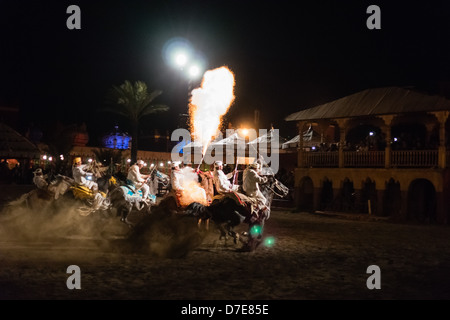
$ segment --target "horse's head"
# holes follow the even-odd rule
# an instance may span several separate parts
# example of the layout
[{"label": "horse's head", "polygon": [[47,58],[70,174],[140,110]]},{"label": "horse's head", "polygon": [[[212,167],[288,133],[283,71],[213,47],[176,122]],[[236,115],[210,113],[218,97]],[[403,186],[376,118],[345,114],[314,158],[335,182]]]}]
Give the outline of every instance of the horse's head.
[{"label": "horse's head", "polygon": [[264,185],[267,190],[267,192],[270,192],[277,196],[281,198],[288,196],[290,189],[282,183],[277,179],[276,179],[274,175],[266,175],[268,182]]},{"label": "horse's head", "polygon": [[154,176],[156,176],[157,180],[165,185],[167,185],[170,181],[170,180],[169,176],[157,170],[154,171]]},{"label": "horse's head", "polygon": [[65,194],[70,188],[74,183],[73,179],[70,178],[65,176],[59,175],[58,175],[55,180],[50,183],[49,188],[48,186],[49,191],[53,192],[54,194],[55,199],[58,199],[60,196]]}]

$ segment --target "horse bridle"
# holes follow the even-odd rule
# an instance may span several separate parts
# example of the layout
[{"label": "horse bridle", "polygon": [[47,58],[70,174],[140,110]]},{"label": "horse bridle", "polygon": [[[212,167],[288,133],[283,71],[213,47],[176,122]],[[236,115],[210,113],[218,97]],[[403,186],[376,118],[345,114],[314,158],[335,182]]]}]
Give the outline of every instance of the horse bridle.
[{"label": "horse bridle", "polygon": [[278,189],[282,190],[285,194],[280,194],[277,192],[275,190],[271,185],[268,185],[267,188],[276,195],[280,197],[281,198],[283,198],[288,194],[289,190],[287,187],[282,184],[275,178],[274,177],[275,181],[275,185],[276,185]]}]

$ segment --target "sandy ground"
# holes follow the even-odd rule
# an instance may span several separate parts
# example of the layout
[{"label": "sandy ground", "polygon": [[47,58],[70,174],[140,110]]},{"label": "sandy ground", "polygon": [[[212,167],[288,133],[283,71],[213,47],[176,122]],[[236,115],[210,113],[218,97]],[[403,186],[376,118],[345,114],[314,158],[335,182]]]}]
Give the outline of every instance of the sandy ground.
[{"label": "sandy ground", "polygon": [[[368,219],[366,215],[331,215],[304,213],[294,213],[289,210],[274,210],[264,230],[265,238],[274,240],[271,245],[263,245],[253,253],[238,252],[240,245],[229,241],[219,241],[216,229],[212,227],[202,234],[201,243],[191,243],[192,247],[183,247],[185,255],[168,255],[174,243],[180,244],[197,231],[193,229],[167,227],[166,222],[154,225],[151,237],[146,238],[147,251],[135,250],[122,240],[129,230],[118,218],[80,217],[74,210],[66,209],[49,218],[43,212],[11,211],[3,210],[0,214],[0,300],[85,300],[231,300],[370,300],[374,299],[391,300],[415,299],[426,300],[450,299],[450,230],[449,226],[398,224],[383,220]],[[81,270],[81,289],[68,290],[66,283],[69,275],[67,267],[76,264]],[[369,276],[366,269],[371,265],[379,266],[381,273],[381,289],[368,289],[366,283]],[[185,220],[183,224],[196,225],[194,220]]]}]

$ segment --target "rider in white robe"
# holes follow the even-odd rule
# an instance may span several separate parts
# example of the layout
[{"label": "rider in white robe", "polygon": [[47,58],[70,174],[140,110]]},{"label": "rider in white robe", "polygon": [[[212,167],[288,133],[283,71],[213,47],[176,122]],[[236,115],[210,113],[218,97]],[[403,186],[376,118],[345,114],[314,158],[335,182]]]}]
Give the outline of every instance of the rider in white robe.
[{"label": "rider in white robe", "polygon": [[140,168],[141,170],[144,165],[144,161],[140,160],[138,160],[135,164],[131,166],[128,172],[128,174],[127,179],[131,181],[135,187],[135,188],[142,189],[143,196],[142,196],[144,200],[146,200],[149,194],[150,190],[149,185],[146,184],[146,179],[150,176],[148,175],[144,175],[140,173]]},{"label": "rider in white robe", "polygon": [[267,182],[267,178],[259,175],[260,165],[259,163],[255,163],[250,165],[244,170],[243,179],[243,189],[247,196],[256,200],[258,205],[258,209],[263,210],[268,210],[267,204],[267,200],[260,190],[259,188],[259,184],[263,184]]},{"label": "rider in white robe", "polygon": [[87,179],[88,174],[85,170],[87,166],[86,164],[82,164],[81,159],[82,158],[78,157],[74,159],[74,164],[72,170],[73,179],[74,179],[76,184],[87,187],[88,188],[95,192],[99,191],[98,190],[98,186],[96,182]]},{"label": "rider in white robe", "polygon": [[33,183],[37,186],[38,189],[47,190],[48,188],[48,183],[45,179],[41,168],[37,168],[33,173],[34,175],[33,179]]},{"label": "rider in white robe", "polygon": [[238,185],[234,185],[228,180],[232,178],[233,174],[234,173],[229,173],[227,176],[223,171],[223,163],[220,161],[216,161],[214,165],[214,170],[213,174],[214,184],[218,193],[221,194],[228,193],[233,191],[237,191],[237,190],[239,186]]}]

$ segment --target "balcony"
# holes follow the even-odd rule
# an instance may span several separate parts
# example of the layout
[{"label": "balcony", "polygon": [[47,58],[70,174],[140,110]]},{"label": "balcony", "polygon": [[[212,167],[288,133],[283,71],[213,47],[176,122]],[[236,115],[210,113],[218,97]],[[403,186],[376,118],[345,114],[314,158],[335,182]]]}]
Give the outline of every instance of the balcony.
[{"label": "balcony", "polygon": [[[390,160],[389,167],[402,168],[431,168],[439,166],[439,150],[404,150],[400,151],[390,151]],[[352,168],[382,168],[386,167],[387,160],[385,156],[385,151],[343,151],[343,167]],[[329,152],[303,152],[303,167],[339,167],[339,151],[331,151]],[[447,167],[450,167],[450,151],[446,151],[446,161]]]}]

